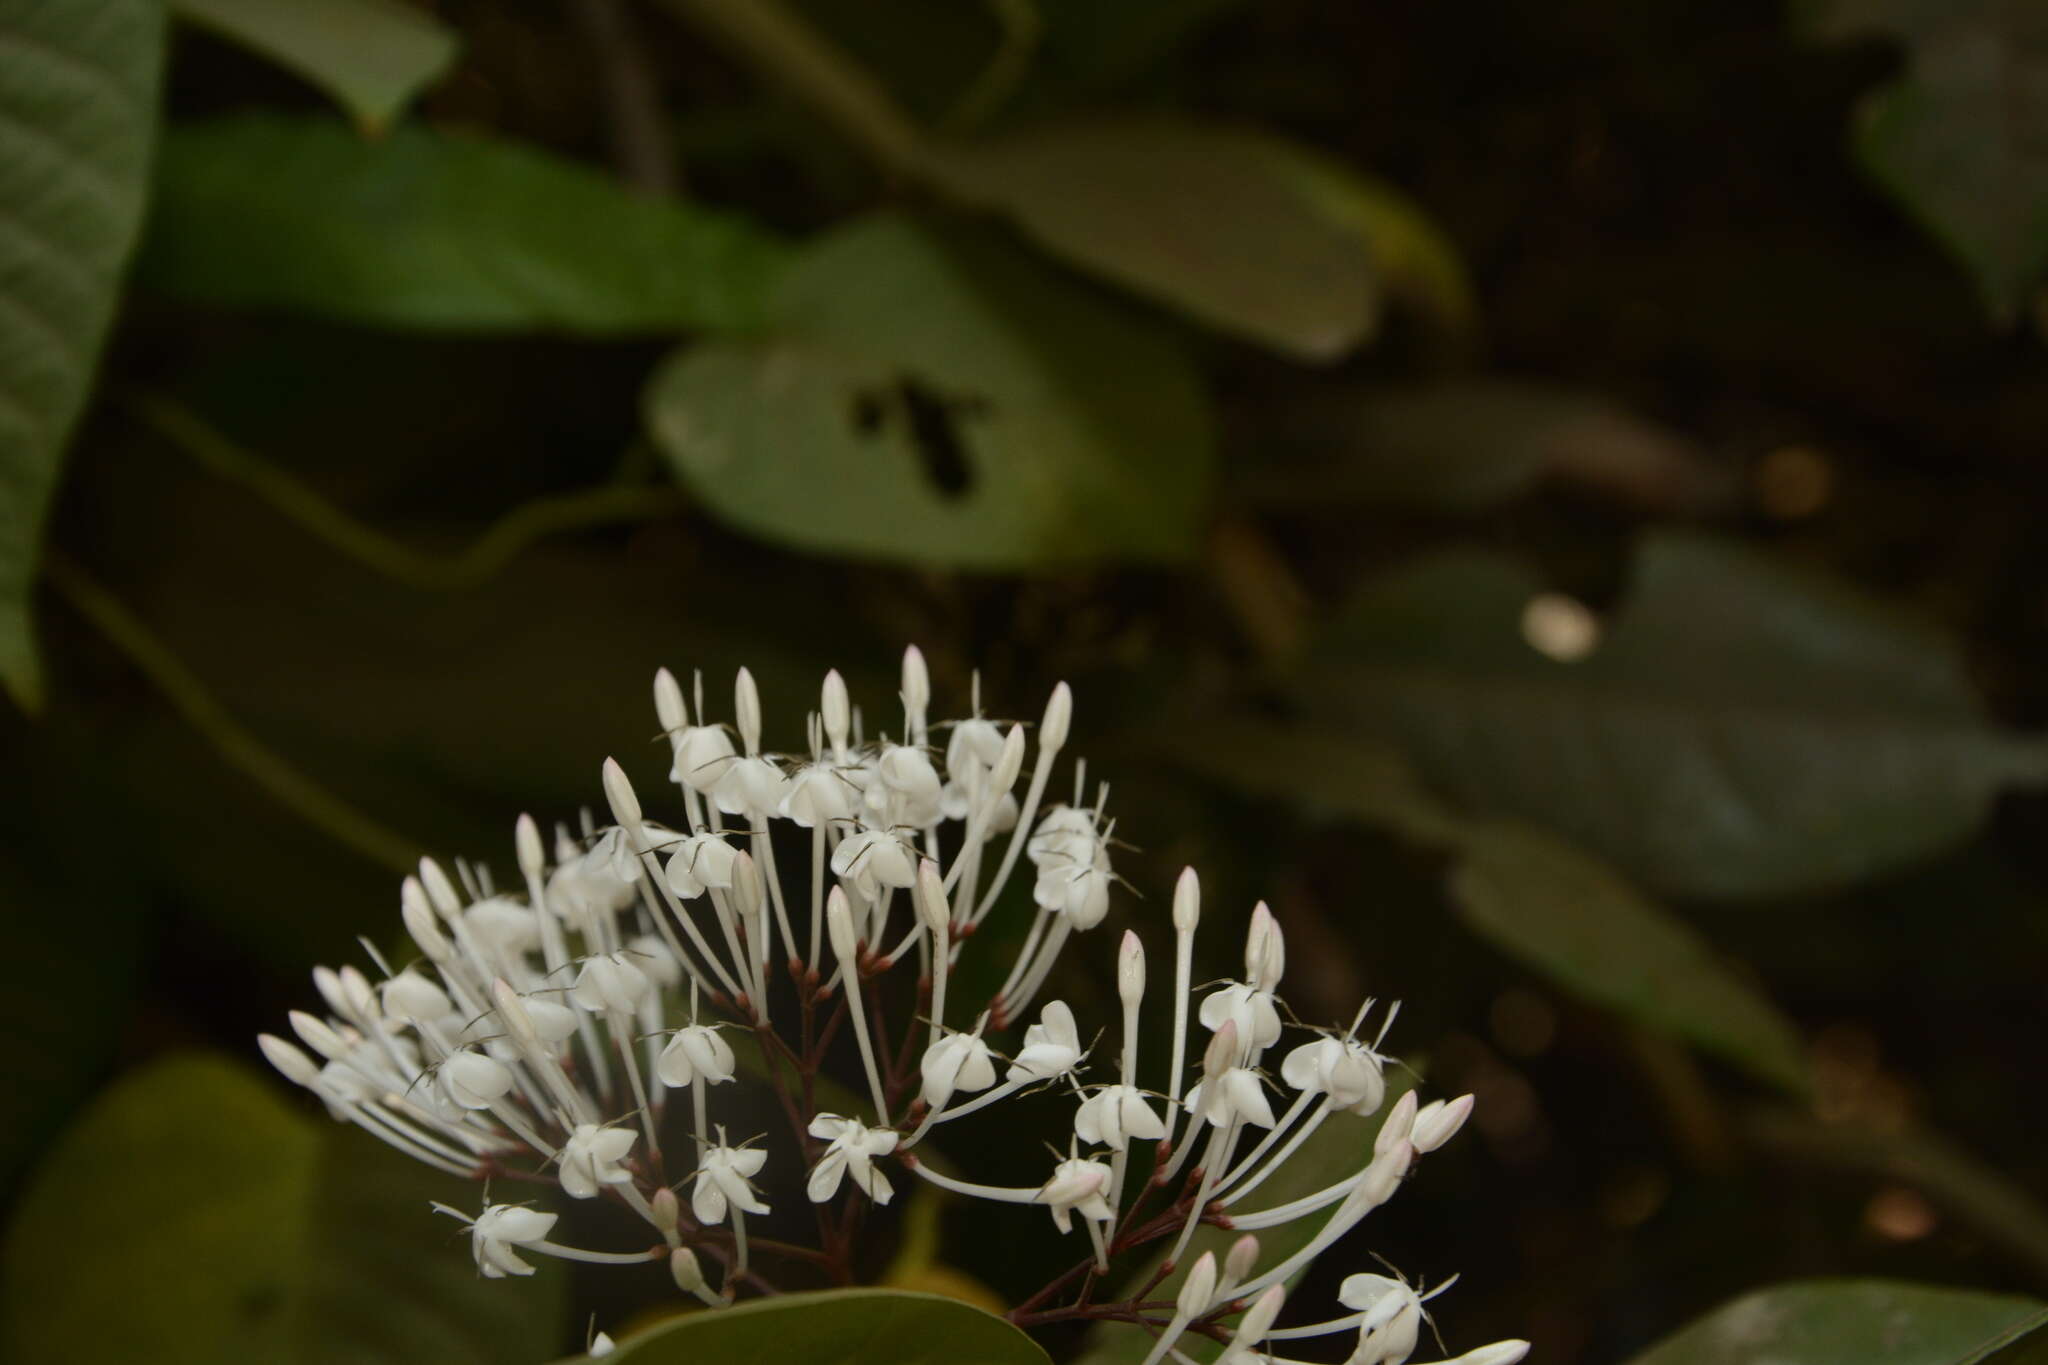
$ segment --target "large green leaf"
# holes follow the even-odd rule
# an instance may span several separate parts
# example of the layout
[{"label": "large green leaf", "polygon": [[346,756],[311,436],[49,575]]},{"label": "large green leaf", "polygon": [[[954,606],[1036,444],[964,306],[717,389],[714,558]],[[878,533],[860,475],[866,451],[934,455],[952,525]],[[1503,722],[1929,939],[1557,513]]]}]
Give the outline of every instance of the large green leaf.
[{"label": "large green leaf", "polygon": [[1795,1092],[1807,1084],[1800,1040],[1790,1024],[1684,923],[1645,898],[1607,866],[1534,828],[1501,823],[1475,826],[1459,839],[1460,860],[1451,873],[1450,894],[1475,932],[1581,996],[1687,1039]]},{"label": "large green leaf", "polygon": [[1858,153],[1870,171],[1968,267],[1993,315],[2010,320],[2048,276],[2048,7],[2005,0],[1805,0],[1811,29],[1833,37],[1877,30],[1903,39],[1907,52],[1907,74],[1868,97],[1855,136]]},{"label": "large green leaf", "polygon": [[213,1056],[187,1055],[163,1060],[112,1088],[83,1116],[36,1175],[7,1234],[0,1279],[0,1355],[47,1365],[125,1360],[182,1365],[254,1360],[289,1365],[485,1365],[532,1361],[558,1331],[560,1277],[551,1272],[514,1284],[482,1280],[428,1201],[474,1204],[475,1193],[326,1120],[308,1118],[239,1066]]},{"label": "large green leaf", "polygon": [[377,142],[363,139],[337,120],[266,115],[232,116],[173,128],[166,137],[158,201],[139,267],[145,282],[172,295],[204,303],[302,312],[372,325],[467,331],[554,330],[603,335],[746,327],[755,324],[786,254],[775,238],[731,215],[698,206],[642,199],[592,170],[533,148],[492,139],[406,127]]},{"label": "large green leaf", "polygon": [[2037,1301],[2017,1297],[1877,1280],[1820,1280],[1783,1285],[1745,1295],[1720,1308],[1635,1358],[1631,1365],[1839,1365],[1849,1362],[1889,1365],[1971,1365],[1992,1360],[2012,1365],[2044,1357],[1997,1354],[2021,1341],[2021,1333],[2034,1332],[2027,1350],[2038,1351],[2048,1342],[2041,1334],[2048,1316]]},{"label": "large green leaf", "polygon": [[991,569],[1028,567],[1112,555],[1160,561],[1190,554],[1202,528],[1215,467],[1209,413],[1191,367],[1166,336],[986,234],[946,230],[886,214],[856,222],[813,247],[792,271],[778,300],[773,334],[757,340],[712,342],[677,354],[652,379],[645,398],[648,425],[679,474],[720,515],[751,532],[806,548],[923,564]]},{"label": "large green leaf", "polygon": [[421,7],[399,0],[173,0],[173,8],[183,17],[209,28],[297,72],[326,91],[368,131],[379,131],[395,119],[406,105],[447,70],[459,48],[456,34]]},{"label": "large green leaf", "polygon": [[163,50],[163,13],[154,0],[18,0],[0,11],[0,682],[26,707],[40,700],[41,681],[32,638],[29,598],[45,511],[63,452],[96,364],[142,215]]},{"label": "large green leaf", "polygon": [[1407,750],[1432,784],[1482,813],[1508,814],[1554,827],[1655,890],[1717,898],[1785,894],[1854,881],[1930,855],[1974,830],[2002,785],[2042,780],[2042,745],[1998,732],[1988,724],[1953,650],[1939,635],[1897,619],[1847,591],[1726,543],[1664,535],[1643,545],[1628,600],[1592,656],[1570,664],[1546,658],[1522,642],[1519,619],[1537,585],[1511,561],[1468,553],[1445,553],[1374,584],[1357,600],[1301,678],[1302,695],[1324,723],[1353,726]]},{"label": "large green leaf", "polygon": [[700,1362],[749,1362],[753,1365],[1047,1365],[1048,1357],[1027,1335],[1001,1318],[951,1298],[896,1290],[864,1289],[793,1294],[746,1302],[722,1310],[691,1313],[628,1339],[607,1360],[607,1365],[696,1365]]},{"label": "large green leaf", "polygon": [[1375,321],[1377,299],[1372,264],[1363,242],[1331,220],[1301,182],[1278,162],[1274,141],[1263,135],[1181,121],[1127,117],[1060,124],[954,150],[936,159],[935,171],[953,193],[1004,212],[1049,250],[1203,321],[1305,360],[1330,361],[1357,345]]}]

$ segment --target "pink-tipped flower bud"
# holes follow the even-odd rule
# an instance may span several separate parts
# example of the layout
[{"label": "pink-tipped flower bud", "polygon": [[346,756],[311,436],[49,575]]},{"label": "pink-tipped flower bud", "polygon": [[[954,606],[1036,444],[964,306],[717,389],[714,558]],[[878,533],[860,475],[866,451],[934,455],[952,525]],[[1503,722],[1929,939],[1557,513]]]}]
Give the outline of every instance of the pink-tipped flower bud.
[{"label": "pink-tipped flower bud", "polygon": [[1471,1113],[1475,1097],[1469,1093],[1449,1102],[1438,1100],[1420,1108],[1414,1117],[1409,1140],[1419,1154],[1435,1151],[1457,1133]]},{"label": "pink-tipped flower bud", "polygon": [[1204,1251],[1195,1263],[1184,1280],[1176,1297],[1176,1315],[1194,1320],[1204,1315],[1215,1295],[1218,1281],[1218,1270],[1214,1252]]},{"label": "pink-tipped flower bud", "polygon": [[1375,1139],[1375,1154],[1383,1153],[1396,1142],[1406,1142],[1412,1130],[1418,1107],[1415,1092],[1411,1090],[1403,1093],[1388,1113]]},{"label": "pink-tipped flower bud", "polygon": [[850,971],[854,969],[857,947],[857,942],[849,903],[842,888],[834,886],[828,894],[826,908],[826,919],[829,938],[836,956]]}]

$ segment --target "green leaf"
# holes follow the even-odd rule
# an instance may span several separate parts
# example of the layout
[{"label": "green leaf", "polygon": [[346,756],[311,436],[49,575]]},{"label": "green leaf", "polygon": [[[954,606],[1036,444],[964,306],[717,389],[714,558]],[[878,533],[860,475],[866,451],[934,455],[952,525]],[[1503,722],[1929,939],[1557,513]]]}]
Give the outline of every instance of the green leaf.
[{"label": "green leaf", "polygon": [[1118,118],[1057,125],[940,154],[933,171],[955,195],[1005,212],[1047,250],[1222,330],[1243,336],[1302,360],[1331,361],[1354,347],[1374,326],[1377,298],[1372,261],[1357,236],[1332,221],[1293,173],[1282,170],[1273,138],[1237,130],[1155,118]]},{"label": "green leaf", "polygon": [[1715,490],[1690,443],[1592,393],[1506,380],[1482,379],[1415,385],[1364,385],[1326,388],[1287,404],[1259,425],[1269,455],[1245,491],[1267,507],[1348,515],[1361,503],[1467,513],[1513,498],[1548,474],[1568,474],[1579,481],[1665,504],[1697,505]]},{"label": "green leaf", "polygon": [[373,1361],[391,1365],[506,1365],[535,1359],[558,1330],[558,1276],[510,1285],[478,1278],[452,1223],[431,1214],[429,1199],[475,1204],[474,1192],[327,1120],[306,1117],[239,1066],[214,1056],[186,1055],[163,1060],[113,1087],[81,1118],[40,1171],[18,1208],[0,1263],[0,1356],[55,1365],[120,1360],[186,1365],[245,1360],[312,1365]]},{"label": "green leaf", "polygon": [[2034,1329],[2037,1349],[2044,1315],[2040,1304],[2026,1298],[1877,1280],[1800,1281],[1747,1294],[1707,1315],[1634,1359],[1632,1365],[1826,1365],[1855,1361],[1881,1362],[1885,1365],[1973,1365],[1993,1359],[2020,1365],[2019,1357],[1999,1357],[1994,1353],[2014,1340],[2015,1330]]},{"label": "green leaf", "polygon": [[443,75],[454,60],[459,45],[456,33],[418,6],[397,0],[172,0],[179,16],[210,29],[298,73],[326,92],[369,133],[388,126],[412,100]]},{"label": "green leaf", "polygon": [[1991,728],[1951,646],[1937,634],[1896,618],[1847,590],[1721,542],[1669,535],[1649,538],[1639,554],[1631,594],[1591,657],[1565,664],[1539,654],[1522,641],[1519,620],[1537,585],[1514,564],[1485,554],[1445,553],[1378,582],[1361,595],[1300,677],[1300,693],[1321,724],[1353,727],[1405,749],[1432,785],[1481,813],[1510,815],[1551,826],[1657,892],[1725,898],[1784,895],[1838,885],[1895,869],[1960,841],[1980,824],[2003,785],[2043,780],[2043,746]]},{"label": "green leaf", "polygon": [[951,1298],[896,1290],[838,1290],[795,1294],[744,1302],[729,1308],[688,1314],[625,1340],[607,1360],[609,1365],[696,1365],[700,1362],[750,1362],[754,1365],[1047,1365],[1048,1356],[1031,1338],[1001,1318]]},{"label": "green leaf", "polygon": [[591,169],[520,144],[407,126],[373,143],[328,119],[249,114],[174,127],[166,138],[159,197],[139,268],[145,282],[174,296],[206,304],[299,312],[377,326],[472,331],[552,330],[607,335],[753,326],[786,258],[780,243],[737,217],[698,206],[639,198]]},{"label": "green leaf", "polygon": [[1908,52],[1905,77],[1872,93],[1862,109],[1854,139],[1859,155],[1873,176],[1969,268],[1992,315],[2011,322],[2033,290],[2048,279],[2048,9],[2004,0],[1806,0],[1808,26],[1820,35],[1838,37],[1877,30],[1901,38]]},{"label": "green leaf", "polygon": [[1170,339],[986,234],[942,229],[884,214],[857,222],[815,245],[792,270],[777,303],[775,331],[760,340],[711,342],[676,354],[652,378],[645,397],[647,424],[676,471],[716,513],[754,534],[814,550],[938,566],[1011,570],[1117,555],[1149,561],[1183,558],[1197,546],[1213,478],[1214,455],[1208,408],[1191,367]]},{"label": "green leaf", "polygon": [[0,680],[23,707],[34,708],[42,696],[40,671],[34,650],[29,599],[44,515],[65,445],[84,401],[142,216],[163,52],[162,9],[151,0],[18,0],[0,14],[0,500]]},{"label": "green leaf", "polygon": [[1684,923],[1641,895],[1609,867],[1541,831],[1509,823],[1474,826],[1459,841],[1461,859],[1450,876],[1450,896],[1474,932],[1579,995],[1688,1040],[1792,1091],[1803,1091],[1808,1083],[1800,1040],[1789,1022]]}]

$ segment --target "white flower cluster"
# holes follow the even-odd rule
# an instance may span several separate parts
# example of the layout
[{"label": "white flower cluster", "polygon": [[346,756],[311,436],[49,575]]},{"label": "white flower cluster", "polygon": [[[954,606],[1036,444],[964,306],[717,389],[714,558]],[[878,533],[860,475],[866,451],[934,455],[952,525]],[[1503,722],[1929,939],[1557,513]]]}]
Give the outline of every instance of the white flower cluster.
[{"label": "white flower cluster", "polygon": [[[1157,1091],[1139,1084],[1139,1023],[1148,970],[1138,935],[1125,932],[1117,956],[1122,1041],[1113,1079],[1088,1080],[1085,1036],[1064,1001],[1047,1001],[1006,1054],[994,1042],[1025,1017],[1070,937],[1098,927],[1111,907],[1113,833],[1077,766],[1072,804],[1046,806],[1047,789],[1071,724],[1070,692],[1056,687],[1035,733],[981,716],[931,723],[925,663],[914,648],[904,656],[901,730],[870,740],[838,674],[828,673],[800,755],[764,752],[759,694],[744,669],[736,680],[734,724],[720,725],[663,670],[654,689],[683,821],[650,820],[622,766],[607,760],[602,777],[613,823],[544,835],[524,816],[515,835],[521,893],[500,892],[484,866],[427,862],[402,887],[401,915],[420,958],[395,969],[375,952],[378,980],[351,966],[313,973],[331,1016],[291,1015],[301,1046],[264,1034],[260,1046],[282,1073],[391,1146],[451,1174],[551,1178],[569,1199],[612,1198],[637,1213],[661,1238],[646,1250],[592,1251],[549,1241],[557,1215],[519,1204],[490,1204],[468,1223],[477,1267],[487,1277],[531,1275],[522,1252],[613,1264],[667,1258],[679,1287],[714,1305],[751,1281],[746,1220],[769,1215],[763,1172],[793,1158],[710,1122],[708,1090],[747,1074],[780,1100],[810,1202],[892,1199],[891,1166],[966,1197],[1045,1207],[1062,1233],[1082,1224],[1098,1271],[1124,1251],[1170,1241],[1169,1265],[1204,1221],[1244,1233],[1221,1267],[1207,1252],[1184,1273],[1172,1315],[1135,1313],[1157,1333],[1148,1363],[1185,1358],[1174,1343],[1191,1329],[1230,1340],[1221,1360],[1271,1359],[1266,1342],[1356,1329],[1355,1365],[1400,1365],[1414,1351],[1423,1298],[1399,1279],[1353,1275],[1339,1293],[1349,1315],[1309,1327],[1274,1328],[1284,1284],[1393,1194],[1418,1160],[1460,1129],[1472,1097],[1420,1106],[1408,1091],[1388,1110],[1362,1166],[1319,1192],[1258,1210],[1242,1206],[1330,1118],[1377,1114],[1387,1094],[1384,1036],[1361,1040],[1370,1000],[1346,1030],[1306,1031],[1278,1065],[1292,1099],[1276,1116],[1266,1062],[1292,1018],[1277,995],[1286,956],[1280,926],[1262,904],[1250,918],[1242,977],[1195,1000],[1193,945],[1201,895],[1192,869],[1182,874],[1171,908],[1175,968],[1170,1058]],[[1026,1091],[1068,1096],[1067,1154],[1036,1184],[984,1185],[941,1174],[912,1150],[933,1130]],[[949,983],[962,948],[996,906],[1022,859],[1037,912],[1001,987],[962,1030],[947,1024]],[[816,1112],[808,1097],[841,1028],[858,1047],[871,1115]],[[692,1119],[687,1205],[669,1180],[660,1143],[670,1092],[687,1092]],[[1261,1269],[1256,1231],[1319,1218],[1307,1245]],[[906,961],[918,969],[911,1009],[891,1037],[884,977]],[[1508,1365],[1527,1344],[1502,1341],[1456,1358],[1465,1365]],[[1083,1304],[1018,1320],[1088,1316]],[[714,1289],[698,1254],[724,1268]],[[1191,1012],[1207,1040],[1190,1049]]]}]

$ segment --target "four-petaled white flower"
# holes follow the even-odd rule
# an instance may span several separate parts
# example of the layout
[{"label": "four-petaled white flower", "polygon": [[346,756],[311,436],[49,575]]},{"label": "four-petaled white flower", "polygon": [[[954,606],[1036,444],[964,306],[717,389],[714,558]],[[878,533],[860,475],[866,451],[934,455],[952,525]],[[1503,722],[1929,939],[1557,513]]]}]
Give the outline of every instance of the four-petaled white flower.
[{"label": "four-petaled white flower", "polygon": [[771,1209],[759,1199],[750,1182],[762,1169],[767,1157],[767,1151],[757,1148],[721,1146],[708,1147],[700,1158],[692,1196],[692,1209],[697,1219],[706,1225],[724,1222],[729,1204],[745,1213],[766,1214]]},{"label": "four-petaled white flower", "polygon": [[1102,1162],[1072,1157],[1059,1163],[1052,1177],[1038,1192],[1036,1201],[1048,1205],[1054,1222],[1062,1234],[1070,1231],[1074,1212],[1093,1222],[1106,1223],[1116,1216],[1106,1197],[1112,1178],[1112,1167]]},{"label": "four-petaled white flower", "polygon": [[921,1062],[922,1084],[920,1094],[925,1103],[934,1110],[942,1109],[956,1091],[977,1092],[994,1084],[996,1078],[991,1049],[977,1033],[950,1032],[928,1047]]},{"label": "four-petaled white flower", "polygon": [[1338,1299],[1344,1306],[1366,1314],[1359,1324],[1360,1337],[1346,1365],[1403,1365],[1416,1348],[1423,1315],[1420,1296],[1405,1282],[1379,1274],[1363,1273],[1349,1276],[1340,1285]]},{"label": "four-petaled white flower", "polygon": [[1383,1059],[1366,1045],[1353,1039],[1325,1035],[1293,1049],[1282,1063],[1281,1074],[1287,1084],[1302,1092],[1326,1094],[1331,1107],[1365,1117],[1377,1111],[1385,1096]]},{"label": "four-petaled white flower", "polygon": [[468,1049],[459,1049],[449,1054],[442,1062],[438,1074],[442,1093],[456,1105],[469,1110],[488,1108],[511,1090],[515,1082],[514,1074],[508,1067],[491,1057]]},{"label": "four-petaled white flower", "polygon": [[1124,1151],[1130,1138],[1155,1140],[1165,1135],[1164,1121],[1151,1107],[1144,1093],[1132,1085],[1106,1085],[1094,1091],[1078,1108],[1074,1124],[1075,1133],[1084,1142],[1104,1145],[1118,1151]]},{"label": "four-petaled white flower", "polygon": [[1278,1041],[1281,1033],[1281,1023],[1272,992],[1247,983],[1234,983],[1213,993],[1203,1001],[1199,1014],[1201,1025],[1212,1030],[1220,1029],[1226,1021],[1235,1022],[1240,1042],[1247,1042],[1254,1051],[1263,1050]]},{"label": "four-petaled white flower", "polygon": [[719,1035],[719,1026],[691,1024],[677,1030],[659,1056],[656,1068],[658,1076],[667,1085],[674,1088],[687,1087],[700,1077],[708,1086],[732,1081],[736,1073],[736,1059],[730,1046]]},{"label": "four-petaled white flower", "polygon": [[469,1226],[476,1267],[484,1277],[531,1276],[536,1268],[515,1254],[514,1248],[546,1240],[558,1219],[557,1214],[517,1205],[499,1204],[487,1207]]},{"label": "four-petaled white flower", "polygon": [[808,1127],[809,1134],[830,1144],[812,1169],[807,1182],[807,1193],[812,1202],[823,1203],[835,1197],[843,1177],[850,1177],[858,1188],[879,1204],[888,1204],[894,1190],[884,1173],[873,1165],[873,1158],[895,1151],[900,1135],[892,1129],[867,1126],[854,1119],[830,1113],[819,1114]]},{"label": "four-petaled white flower", "polygon": [[653,987],[647,975],[625,952],[593,955],[585,960],[571,995],[577,1005],[592,1012],[616,1010],[631,1013],[635,1011]]},{"label": "four-petaled white flower", "polygon": [[1270,1129],[1276,1121],[1258,1074],[1244,1067],[1231,1067],[1216,1076],[1207,1076],[1190,1089],[1184,1101],[1187,1110],[1219,1128],[1236,1121]]},{"label": "four-petaled white flower", "polygon": [[831,860],[832,871],[852,884],[864,899],[873,901],[879,898],[885,888],[902,889],[913,886],[916,876],[917,857],[914,851],[893,831],[862,828],[841,841]]},{"label": "four-petaled white flower", "polygon": [[1053,1078],[1065,1074],[1074,1068],[1082,1056],[1077,1027],[1070,1009],[1063,1001],[1054,1000],[1041,1009],[1040,1022],[1027,1027],[1021,1047],[1008,1074],[1008,1080]]},{"label": "four-petaled white flower", "polygon": [[572,1198],[584,1199],[596,1196],[603,1185],[630,1183],[632,1176],[621,1163],[636,1141],[637,1134],[627,1128],[580,1124],[561,1147],[559,1178],[563,1190]]},{"label": "four-petaled white flower", "polygon": [[728,889],[733,885],[736,850],[717,834],[705,833],[684,838],[669,855],[664,870],[669,887],[680,898],[687,900],[701,896],[707,888]]}]

